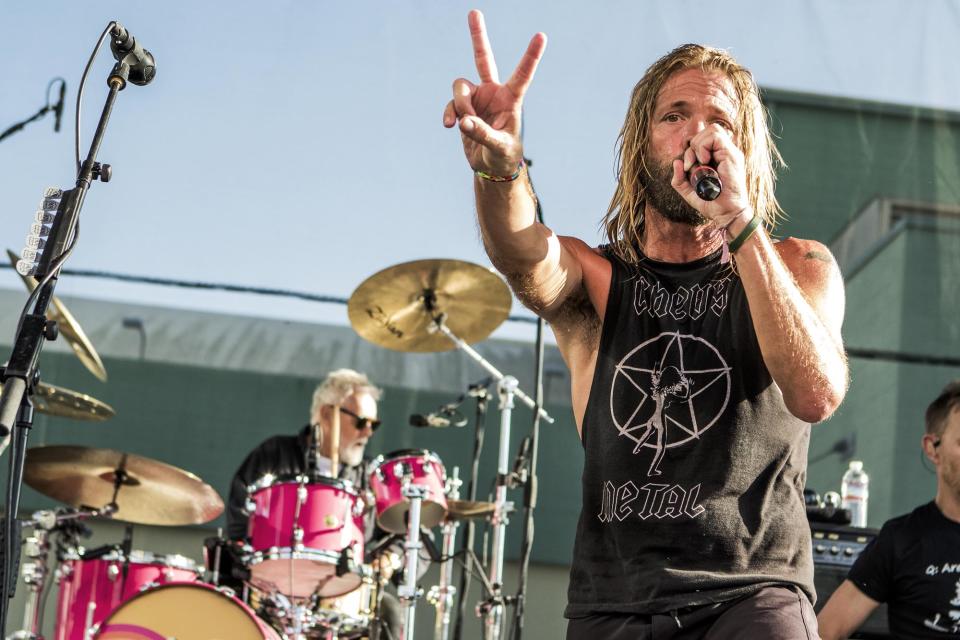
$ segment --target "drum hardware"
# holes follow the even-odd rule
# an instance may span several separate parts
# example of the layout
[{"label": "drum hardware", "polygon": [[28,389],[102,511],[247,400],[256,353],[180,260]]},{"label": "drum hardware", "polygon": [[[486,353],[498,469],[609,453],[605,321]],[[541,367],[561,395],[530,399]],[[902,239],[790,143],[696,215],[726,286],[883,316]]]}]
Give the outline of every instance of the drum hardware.
[{"label": "drum hardware", "polygon": [[[64,338],[83,365],[96,377],[103,382],[107,382],[107,373],[103,364],[93,345],[79,324],[63,303],[55,296],[51,297],[52,308],[47,309],[46,316],[48,320],[56,322],[59,329],[59,335]],[[20,275],[27,288],[31,293],[37,286],[37,280],[31,276]],[[12,251],[7,248],[7,255],[15,270],[20,257]]]},{"label": "drum hardware", "polygon": [[[457,520],[450,518],[449,514],[441,526],[442,538],[439,583],[428,591],[427,599],[435,608],[434,640],[448,640],[451,617],[451,610],[456,592],[456,588],[451,585],[456,534],[459,524]],[[454,467],[447,485],[448,505],[452,505],[459,497],[459,492],[462,482],[459,478],[459,467]]]},{"label": "drum hardware", "polygon": [[427,488],[412,482],[412,472],[404,476],[404,483],[402,489],[402,494],[409,502],[409,512],[406,541],[404,547],[406,559],[405,576],[405,583],[396,589],[400,600],[404,608],[404,622],[401,640],[412,640],[414,633],[415,609],[416,601],[422,596],[422,591],[417,586],[419,555],[420,550],[423,546],[420,541],[421,513],[421,503],[429,493]]},{"label": "drum hardware", "polygon": [[69,526],[72,522],[95,515],[97,511],[71,511],[67,512],[48,510],[41,510],[33,513],[30,519],[22,523],[23,527],[32,528],[32,534],[25,539],[23,545],[23,554],[30,560],[21,567],[21,575],[28,589],[28,595],[25,602],[23,628],[11,634],[7,639],[16,640],[42,640],[40,625],[42,610],[41,597],[49,576],[48,559],[50,548],[50,534],[56,531],[65,530],[72,534],[77,525]]}]

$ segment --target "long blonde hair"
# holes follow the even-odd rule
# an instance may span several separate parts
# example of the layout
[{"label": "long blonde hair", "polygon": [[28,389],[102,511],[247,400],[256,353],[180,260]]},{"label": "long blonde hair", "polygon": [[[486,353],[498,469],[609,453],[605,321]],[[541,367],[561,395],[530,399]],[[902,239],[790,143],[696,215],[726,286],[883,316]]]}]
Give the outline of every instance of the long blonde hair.
[{"label": "long blonde hair", "polygon": [[617,142],[617,186],[607,212],[602,222],[610,248],[627,263],[638,263],[644,224],[644,210],[646,199],[644,176],[653,175],[646,163],[651,123],[659,91],[673,74],[691,67],[723,73],[731,82],[738,104],[734,132],[745,160],[747,196],[754,211],[771,232],[783,213],[773,191],[776,179],[775,165],[784,165],[768,127],[766,110],[760,100],[758,88],[750,72],[725,51],[696,44],[685,44],[676,48],[652,64],[632,91],[629,109]]}]

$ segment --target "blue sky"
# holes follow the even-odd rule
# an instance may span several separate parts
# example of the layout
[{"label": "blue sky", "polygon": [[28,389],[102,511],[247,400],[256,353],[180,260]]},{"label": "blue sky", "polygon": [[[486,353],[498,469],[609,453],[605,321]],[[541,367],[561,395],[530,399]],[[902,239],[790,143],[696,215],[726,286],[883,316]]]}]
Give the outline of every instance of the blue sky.
[{"label": "blue sky", "polygon": [[[59,135],[48,118],[0,143],[0,230],[3,245],[19,251],[44,185],[73,186],[72,116],[80,75],[96,39],[111,18],[124,23],[157,58],[157,80],[148,87],[130,87],[120,94],[100,157],[114,166],[114,181],[93,186],[82,213],[80,243],[68,266],[132,274],[278,288],[345,297],[368,275],[399,262],[430,257],[454,257],[486,265],[473,218],[471,179],[456,134],[441,127],[441,112],[456,76],[475,77],[466,20],[469,8],[483,9],[502,76],[509,73],[533,32],[546,31],[550,42],[527,99],[525,143],[548,223],[559,232],[598,243],[597,223],[613,190],[613,146],[633,84],[654,59],[679,43],[697,41],[730,49],[767,86],[960,110],[960,88],[951,51],[960,38],[960,5],[955,1],[932,0],[919,4],[879,0],[775,2],[417,2],[240,1],[230,2],[6,2],[0,36],[0,131],[42,107],[47,81],[60,74],[68,81],[68,117]],[[247,295],[190,291],[66,277],[59,293],[345,325],[345,307]],[[105,49],[91,74],[84,101],[83,154],[105,96],[105,79],[113,60]],[[532,326],[514,324],[497,335],[525,339],[533,337]],[[0,287],[20,287],[10,271],[0,271]]]}]

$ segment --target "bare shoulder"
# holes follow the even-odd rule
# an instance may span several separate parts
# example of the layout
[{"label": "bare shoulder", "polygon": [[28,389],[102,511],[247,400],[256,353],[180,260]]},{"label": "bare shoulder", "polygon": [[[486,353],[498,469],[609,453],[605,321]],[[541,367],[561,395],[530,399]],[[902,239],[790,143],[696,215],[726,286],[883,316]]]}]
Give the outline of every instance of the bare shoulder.
[{"label": "bare shoulder", "polygon": [[560,236],[559,240],[564,249],[569,252],[579,265],[580,269],[582,286],[598,317],[602,320],[606,306],[612,272],[612,266],[609,260],[598,247],[591,247],[580,239],[568,236]]},{"label": "bare shoulder", "polygon": [[791,273],[798,287],[834,336],[839,341],[845,305],[845,298],[843,278],[838,265],[829,249],[820,242],[795,238],[787,238],[778,242],[774,246],[785,266]]},{"label": "bare shoulder", "polygon": [[550,322],[562,351],[596,348],[602,324],[602,314],[606,306],[612,267],[609,261],[599,249],[591,247],[579,239],[567,236],[559,236],[560,243],[576,264],[580,275],[577,285],[568,292],[563,301],[546,319]]},{"label": "bare shoulder", "polygon": [[815,288],[819,285],[828,286],[838,279],[842,280],[837,263],[829,249],[822,243],[818,241],[789,237],[773,244],[784,264],[792,274],[802,289]]}]

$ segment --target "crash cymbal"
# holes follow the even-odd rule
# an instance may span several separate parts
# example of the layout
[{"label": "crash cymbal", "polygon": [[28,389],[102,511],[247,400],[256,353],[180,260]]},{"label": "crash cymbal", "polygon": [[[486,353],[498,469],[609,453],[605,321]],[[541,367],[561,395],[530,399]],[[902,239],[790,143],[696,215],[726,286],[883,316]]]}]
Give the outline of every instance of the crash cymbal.
[{"label": "crash cymbal", "polygon": [[[101,360],[92,343],[85,334],[80,325],[64,304],[54,295],[51,300],[52,306],[47,309],[47,318],[58,323],[60,335],[64,338],[77,356],[87,369],[102,381],[107,382],[107,373]],[[33,291],[38,284],[37,280],[29,276],[21,276],[29,291]],[[7,254],[15,268],[19,259],[17,255],[8,249]]]},{"label": "crash cymbal", "polygon": [[481,518],[494,513],[496,507],[495,503],[489,502],[462,500],[448,500],[447,520],[458,520],[474,518]]},{"label": "crash cymbal", "polygon": [[112,516],[116,519],[139,524],[160,525],[203,524],[215,518],[224,510],[223,501],[212,488],[195,475],[168,464],[133,454],[107,449],[98,449],[75,446],[44,446],[28,449],[26,457],[24,480],[29,486],[49,497],[74,507],[85,506],[99,508],[109,504],[113,499],[117,475],[123,476],[116,498],[117,510]]},{"label": "crash cymbal", "polygon": [[109,405],[88,395],[57,386],[44,383],[40,383],[32,397],[35,409],[41,413],[61,417],[89,421],[104,421],[115,416],[115,410]]},{"label": "crash cymbal", "polygon": [[440,352],[456,348],[455,344],[441,333],[431,332],[434,317],[444,313],[446,326],[457,336],[468,343],[478,342],[488,337],[508,316],[513,300],[506,284],[493,270],[464,261],[449,259],[428,259],[399,264],[378,272],[359,285],[348,300],[348,314],[351,325],[360,336],[377,345],[404,352]]},{"label": "crash cymbal", "polygon": [[40,383],[32,397],[35,410],[48,415],[88,421],[103,421],[113,417],[116,413],[111,406],[88,395],[57,386]]}]

